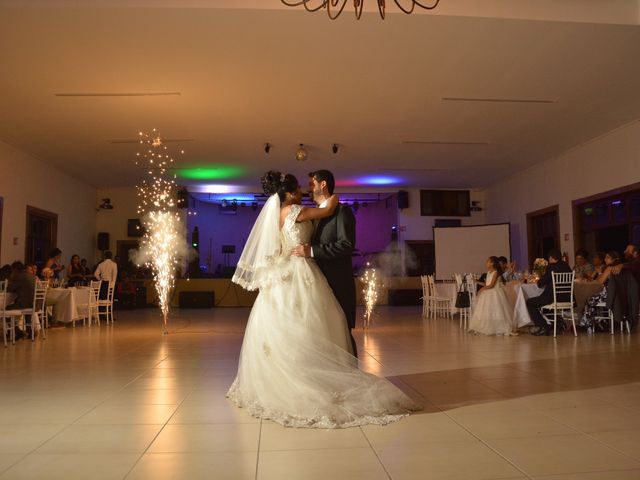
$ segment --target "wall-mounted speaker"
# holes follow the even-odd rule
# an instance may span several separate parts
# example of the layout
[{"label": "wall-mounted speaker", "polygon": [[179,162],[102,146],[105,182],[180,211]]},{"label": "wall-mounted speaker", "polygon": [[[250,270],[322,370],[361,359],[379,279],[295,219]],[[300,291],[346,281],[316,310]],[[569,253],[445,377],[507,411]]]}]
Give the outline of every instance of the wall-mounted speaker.
[{"label": "wall-mounted speaker", "polygon": [[97,246],[98,250],[103,251],[109,250],[109,233],[107,232],[99,232],[97,236]]},{"label": "wall-mounted speaker", "polygon": [[406,191],[402,190],[398,191],[398,208],[401,209],[405,209],[409,207],[409,193]]}]

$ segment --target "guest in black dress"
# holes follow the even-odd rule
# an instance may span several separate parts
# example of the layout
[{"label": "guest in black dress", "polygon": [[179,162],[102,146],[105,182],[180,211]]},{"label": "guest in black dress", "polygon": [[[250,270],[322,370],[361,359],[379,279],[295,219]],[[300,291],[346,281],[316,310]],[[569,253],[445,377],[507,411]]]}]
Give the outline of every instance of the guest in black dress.
[{"label": "guest in black dress", "polygon": [[86,279],[82,267],[80,264],[80,259],[79,255],[75,254],[71,257],[70,263],[67,269],[67,284],[72,287],[79,285],[85,285]]}]

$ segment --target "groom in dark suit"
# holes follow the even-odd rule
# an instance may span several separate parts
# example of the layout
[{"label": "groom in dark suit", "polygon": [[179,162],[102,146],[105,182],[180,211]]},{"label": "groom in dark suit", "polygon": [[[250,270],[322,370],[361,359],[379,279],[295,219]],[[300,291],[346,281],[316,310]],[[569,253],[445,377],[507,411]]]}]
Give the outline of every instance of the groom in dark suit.
[{"label": "groom in dark suit", "polygon": [[[353,352],[357,358],[356,344],[351,331],[355,327],[356,315],[356,294],[353,276],[352,256],[355,246],[355,218],[351,209],[348,205],[339,204],[332,216],[321,220],[315,227],[311,245],[300,245],[294,248],[293,255],[311,257],[315,259],[319,268],[325,276],[336,298],[344,311],[350,332]],[[335,187],[335,178],[329,170],[318,170],[309,174],[309,192],[315,202],[320,206],[332,195]]]}]

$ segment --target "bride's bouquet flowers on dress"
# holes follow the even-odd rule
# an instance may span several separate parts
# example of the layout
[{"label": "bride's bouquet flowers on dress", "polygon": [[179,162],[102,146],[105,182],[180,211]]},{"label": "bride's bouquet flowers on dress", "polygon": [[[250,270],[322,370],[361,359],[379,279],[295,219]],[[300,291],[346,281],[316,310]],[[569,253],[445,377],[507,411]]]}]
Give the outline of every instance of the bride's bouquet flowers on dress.
[{"label": "bride's bouquet flowers on dress", "polygon": [[175,284],[175,275],[180,261],[188,258],[190,251],[187,241],[186,227],[177,209],[176,196],[177,187],[175,176],[167,174],[167,165],[174,160],[167,152],[167,148],[162,146],[162,140],[154,128],[152,136],[140,132],[141,138],[147,138],[139,142],[147,146],[148,150],[137,154],[138,162],[144,161],[149,176],[137,186],[140,203],[137,211],[142,217],[141,222],[145,230],[139,251],[131,259],[138,265],[144,264],[152,270],[156,290],[163,319],[163,332],[167,333],[171,291]]}]

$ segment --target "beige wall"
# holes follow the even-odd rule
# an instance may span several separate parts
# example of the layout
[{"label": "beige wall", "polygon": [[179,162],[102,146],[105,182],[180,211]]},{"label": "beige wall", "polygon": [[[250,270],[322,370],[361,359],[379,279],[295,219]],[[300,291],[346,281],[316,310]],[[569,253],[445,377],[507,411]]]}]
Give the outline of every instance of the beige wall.
[{"label": "beige wall", "polygon": [[[137,213],[138,198],[136,187],[123,187],[121,188],[99,189],[96,194],[96,205],[100,204],[104,198],[109,198],[114,208],[110,210],[98,210],[96,217],[96,238],[98,232],[105,232],[109,233],[109,248],[116,255],[117,240],[136,240],[136,238],[128,237],[127,232],[127,219],[141,218]],[[101,253],[97,248],[97,241],[94,245],[93,254],[97,262],[101,257]]]},{"label": "beige wall", "polygon": [[4,213],[2,223],[2,240],[0,256],[0,263],[4,264],[17,260],[24,261],[26,222],[26,206],[28,205],[58,214],[57,245],[63,252],[63,262],[66,266],[71,255],[76,253],[89,259],[93,254],[92,246],[95,234],[95,195],[96,189],[5,143],[0,142],[0,196],[4,197]]},{"label": "beige wall", "polygon": [[640,181],[640,121],[636,121],[573,149],[561,156],[551,159],[496,183],[486,190],[487,220],[491,223],[510,221],[512,229],[512,255],[521,266],[527,264],[527,246],[526,213],[559,204],[561,247],[573,258],[574,238],[571,201],[635,183]]}]

